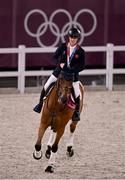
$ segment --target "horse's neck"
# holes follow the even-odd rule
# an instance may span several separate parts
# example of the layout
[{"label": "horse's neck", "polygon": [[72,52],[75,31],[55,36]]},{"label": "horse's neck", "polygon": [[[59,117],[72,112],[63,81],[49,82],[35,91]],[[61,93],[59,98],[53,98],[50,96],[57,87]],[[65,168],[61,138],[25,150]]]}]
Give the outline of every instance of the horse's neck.
[{"label": "horse's neck", "polygon": [[59,110],[63,108],[65,106],[63,104],[59,104],[58,102],[58,98],[56,86],[55,85],[51,92],[48,98],[47,105],[49,110],[53,110],[58,108]]},{"label": "horse's neck", "polygon": [[56,104],[58,99],[55,86],[54,86],[51,91],[48,97],[47,98],[47,102],[46,100],[48,108],[49,109],[50,109],[54,108],[55,104]]},{"label": "horse's neck", "polygon": [[50,94],[50,98],[49,99],[50,101],[53,105],[55,105],[53,104],[58,102],[58,99],[56,87],[55,85]]}]

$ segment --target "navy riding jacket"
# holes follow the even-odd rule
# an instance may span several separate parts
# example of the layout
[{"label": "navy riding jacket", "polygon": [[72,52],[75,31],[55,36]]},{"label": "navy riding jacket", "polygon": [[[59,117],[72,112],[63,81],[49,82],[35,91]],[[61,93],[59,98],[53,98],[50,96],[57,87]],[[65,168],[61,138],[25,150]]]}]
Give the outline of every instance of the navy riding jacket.
[{"label": "navy riding jacket", "polygon": [[[68,68],[67,63],[67,43],[65,42],[66,43],[62,43],[57,49],[53,56],[54,60],[56,60],[57,66],[58,67],[54,70],[53,75],[57,77],[58,77],[59,73],[60,75],[61,70],[69,72],[74,73],[74,81],[78,81],[79,72],[83,70],[85,67],[85,52],[83,48],[77,44],[76,49],[72,56],[71,55],[70,65]],[[63,70],[60,66],[60,63],[65,63],[64,68],[63,66]]]}]

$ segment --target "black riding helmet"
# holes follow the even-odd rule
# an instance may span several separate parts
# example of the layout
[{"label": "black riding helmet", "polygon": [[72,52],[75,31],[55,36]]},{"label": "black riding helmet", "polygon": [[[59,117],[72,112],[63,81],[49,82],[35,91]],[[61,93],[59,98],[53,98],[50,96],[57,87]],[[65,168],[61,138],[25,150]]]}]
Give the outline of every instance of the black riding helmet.
[{"label": "black riding helmet", "polygon": [[70,29],[68,33],[68,36],[72,38],[80,38],[80,35],[81,33],[79,29],[73,27],[73,28]]}]

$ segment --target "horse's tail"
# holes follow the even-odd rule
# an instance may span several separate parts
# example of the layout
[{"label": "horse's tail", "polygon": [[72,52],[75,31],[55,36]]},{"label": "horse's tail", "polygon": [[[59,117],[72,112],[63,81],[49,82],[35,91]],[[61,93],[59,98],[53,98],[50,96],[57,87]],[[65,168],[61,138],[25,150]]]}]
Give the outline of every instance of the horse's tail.
[{"label": "horse's tail", "polygon": [[83,104],[84,94],[84,90],[85,92],[83,84],[79,81],[79,83],[81,94],[81,99],[80,106],[80,110],[81,112],[83,108]]}]

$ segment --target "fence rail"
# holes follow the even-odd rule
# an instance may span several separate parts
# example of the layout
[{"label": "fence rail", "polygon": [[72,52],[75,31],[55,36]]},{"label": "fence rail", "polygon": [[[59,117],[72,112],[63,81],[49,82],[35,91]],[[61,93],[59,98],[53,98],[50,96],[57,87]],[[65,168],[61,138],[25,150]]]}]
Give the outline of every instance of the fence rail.
[{"label": "fence rail", "polygon": [[[24,93],[25,91],[25,77],[28,76],[48,76],[53,72],[50,70],[44,70],[30,71],[26,71],[25,68],[26,54],[29,53],[51,53],[55,51],[57,49],[54,47],[43,47],[45,48],[37,47],[26,47],[23,45],[19,45],[19,47],[17,48],[0,48],[0,54],[18,54],[18,70],[16,71],[8,71],[0,72],[0,77],[18,77],[18,91],[19,89],[20,93]],[[113,88],[113,75],[116,74],[125,74],[125,69],[121,68],[113,68],[114,60],[114,52],[117,51],[125,51],[125,46],[115,46],[112,44],[107,44],[107,46],[100,46],[84,47],[85,51],[88,52],[106,52],[106,68],[104,69],[86,69],[81,72],[80,71],[80,75],[105,75],[106,77],[106,87],[108,90],[112,90]]]}]

